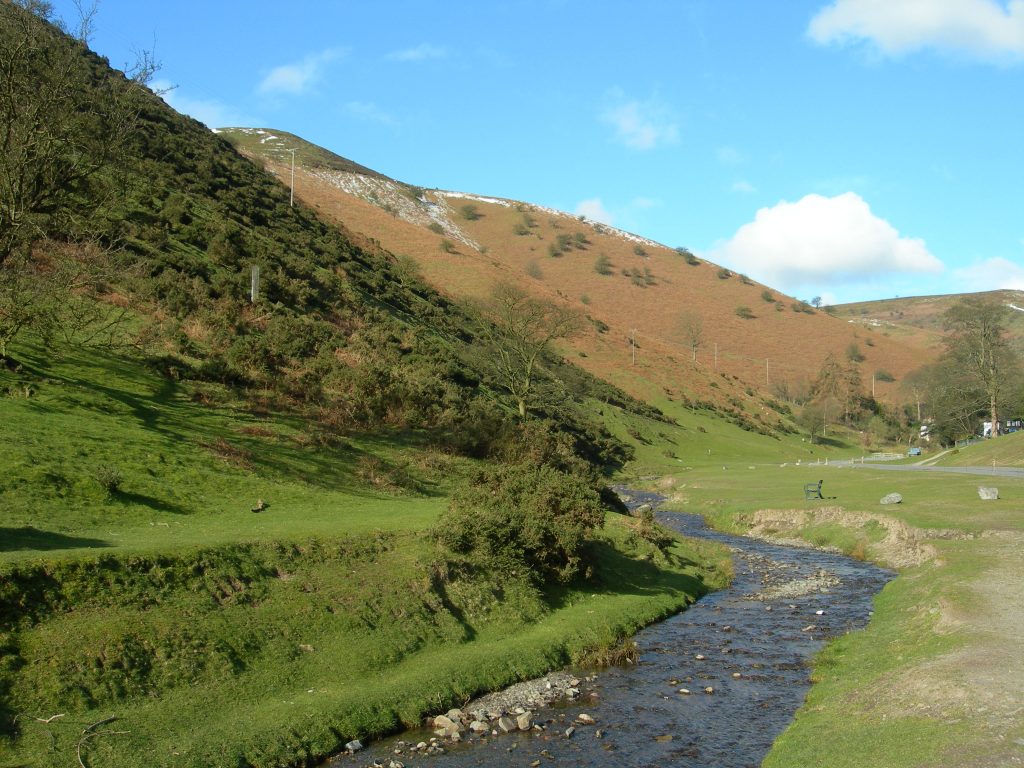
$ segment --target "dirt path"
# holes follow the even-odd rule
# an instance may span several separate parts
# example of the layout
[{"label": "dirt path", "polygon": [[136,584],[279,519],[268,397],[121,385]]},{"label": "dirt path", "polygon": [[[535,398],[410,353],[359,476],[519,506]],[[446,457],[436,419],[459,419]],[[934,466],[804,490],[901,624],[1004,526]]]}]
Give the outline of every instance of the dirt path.
[{"label": "dirt path", "polygon": [[[990,530],[978,536],[955,530],[920,530],[887,515],[846,511],[838,506],[809,510],[762,510],[754,514],[750,535],[790,542],[806,527],[830,522],[855,532],[876,531],[864,554],[896,568],[924,567],[901,578],[922,579],[929,585],[904,610],[935,617],[933,633],[954,639],[953,650],[918,658],[913,639],[890,652],[909,655],[906,662],[845,702],[852,714],[865,713],[891,723],[906,718],[929,720],[968,733],[938,760],[926,763],[931,768],[1024,766],[1024,531]],[[878,530],[884,530],[884,537],[878,540]]]},{"label": "dirt path", "polygon": [[984,563],[981,572],[964,584],[965,598],[956,606],[942,605],[942,623],[946,629],[963,634],[966,638],[965,646],[911,671],[918,684],[910,687],[922,704],[944,719],[966,716],[980,723],[975,755],[950,755],[946,766],[1001,766],[1024,765],[1024,588],[1024,533],[993,531],[972,544],[973,554]]}]

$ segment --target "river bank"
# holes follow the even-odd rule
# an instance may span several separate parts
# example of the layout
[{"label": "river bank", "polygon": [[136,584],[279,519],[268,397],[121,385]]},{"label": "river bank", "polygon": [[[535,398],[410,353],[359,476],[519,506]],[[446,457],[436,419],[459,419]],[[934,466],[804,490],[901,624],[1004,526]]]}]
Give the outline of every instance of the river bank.
[{"label": "river bank", "polygon": [[[600,670],[577,699],[527,711],[529,728],[489,728],[476,732],[469,728],[455,741],[428,730],[370,747],[367,752],[335,759],[333,766],[416,765],[424,758],[407,746],[434,737],[444,743],[445,754],[431,758],[431,766],[533,765],[538,760],[560,765],[632,765],[745,766],[759,764],[802,701],[810,683],[809,660],[827,639],[864,625],[871,612],[871,598],[892,574],[839,555],[808,549],[796,550],[706,530],[694,516],[667,513],[659,518],[681,534],[703,537],[734,548],[735,577],[731,586],[711,594],[686,611],[637,633],[638,662]],[[580,680],[592,675],[591,670],[574,670]],[[472,713],[473,703],[461,709]],[[632,504],[648,501],[637,496]]]},{"label": "river bank", "polygon": [[[1019,701],[1024,669],[1024,597],[1019,588],[1024,572],[1020,553],[1024,548],[1024,482],[1017,478],[999,477],[999,499],[986,501],[978,493],[979,478],[960,473],[876,471],[872,468],[819,468],[829,500],[800,502],[800,485],[811,479],[798,467],[764,467],[740,473],[706,469],[671,478],[662,487],[682,507],[705,514],[723,529],[739,532],[760,528],[760,534],[829,547],[900,567],[899,576],[876,598],[874,618],[865,630],[833,641],[816,659],[813,686],[804,705],[763,762],[766,767],[785,768],[820,765],[832,768],[861,768],[866,765],[890,768],[950,768],[1024,765],[1024,712]],[[893,491],[903,495],[903,503],[885,506],[879,501]]]},{"label": "river bank", "polygon": [[0,740],[0,763],[61,767],[74,759],[84,726],[116,716],[83,746],[90,764],[193,767],[232,764],[264,766],[300,765],[330,754],[353,739],[377,736],[418,722],[425,714],[449,708],[482,691],[493,690],[571,663],[596,649],[611,649],[642,626],[675,612],[727,578],[727,559],[711,545],[678,544],[671,562],[654,565],[655,548],[632,535],[624,517],[611,514],[595,548],[596,579],[539,593],[504,583],[498,600],[487,578],[437,584],[431,580],[432,543],[419,533],[402,531],[179,549],[171,553],[87,553],[6,563],[0,585],[3,625],[0,629],[0,712],[16,722],[16,731]]}]

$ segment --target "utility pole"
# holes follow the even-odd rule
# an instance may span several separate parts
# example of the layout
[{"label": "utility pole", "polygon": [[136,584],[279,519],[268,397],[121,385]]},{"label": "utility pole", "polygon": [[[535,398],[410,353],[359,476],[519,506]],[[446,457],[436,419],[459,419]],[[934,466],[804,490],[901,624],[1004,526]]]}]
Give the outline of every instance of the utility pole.
[{"label": "utility pole", "polygon": [[250,299],[251,303],[255,303],[257,301],[259,290],[259,282],[260,270],[259,266],[255,264],[251,266],[251,282]]},{"label": "utility pole", "polygon": [[290,207],[294,207],[294,194],[295,172],[295,155],[296,149],[293,148],[288,150],[291,154],[291,174]]}]

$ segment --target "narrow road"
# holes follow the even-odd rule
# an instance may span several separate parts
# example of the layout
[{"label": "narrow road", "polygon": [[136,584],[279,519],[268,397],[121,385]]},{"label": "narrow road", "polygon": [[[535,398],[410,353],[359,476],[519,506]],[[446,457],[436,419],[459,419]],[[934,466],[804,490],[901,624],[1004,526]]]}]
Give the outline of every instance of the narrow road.
[{"label": "narrow road", "polygon": [[1001,477],[1024,478],[1024,468],[1004,467],[957,467],[913,465],[891,465],[871,463],[862,463],[850,461],[832,461],[829,466],[861,468],[865,467],[873,469],[896,471],[910,471],[966,474],[991,477]]}]

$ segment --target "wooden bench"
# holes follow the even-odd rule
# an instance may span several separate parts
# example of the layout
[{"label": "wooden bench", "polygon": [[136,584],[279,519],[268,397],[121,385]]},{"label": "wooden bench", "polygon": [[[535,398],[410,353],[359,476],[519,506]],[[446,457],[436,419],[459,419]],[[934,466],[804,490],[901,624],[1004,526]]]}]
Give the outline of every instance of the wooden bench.
[{"label": "wooden bench", "polygon": [[822,492],[822,487],[823,481],[820,480],[816,483],[809,483],[804,485],[805,500],[814,499],[824,499]]}]

